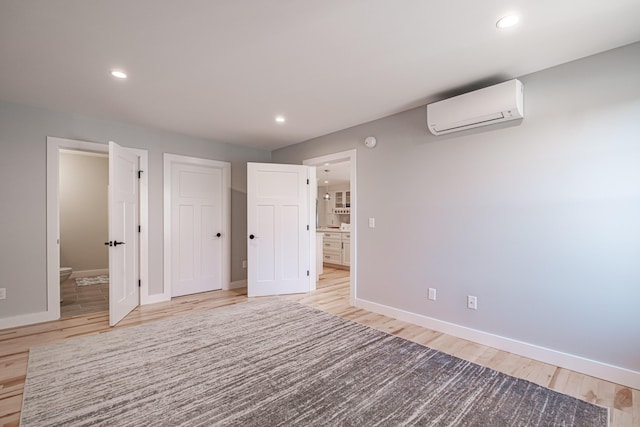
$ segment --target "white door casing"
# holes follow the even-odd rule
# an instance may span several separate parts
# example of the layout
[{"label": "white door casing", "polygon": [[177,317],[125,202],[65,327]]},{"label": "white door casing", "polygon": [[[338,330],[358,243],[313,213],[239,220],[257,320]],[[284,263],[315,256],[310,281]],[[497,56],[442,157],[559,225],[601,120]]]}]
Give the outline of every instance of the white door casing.
[{"label": "white door casing", "polygon": [[171,207],[172,253],[172,297],[222,289],[222,263],[223,239],[229,238],[223,232],[222,226],[223,170],[216,168],[184,164],[176,164],[172,169]]},{"label": "white door casing", "polygon": [[110,141],[109,146],[109,280],[109,320],[110,326],[114,326],[130,312],[139,305],[138,246],[138,179],[139,161],[138,156],[135,152]]},{"label": "white door casing", "polygon": [[356,160],[357,150],[347,150],[349,151],[340,152],[313,158],[304,160],[303,164],[313,168],[322,167],[327,163],[343,162],[346,161],[350,162],[350,180],[351,216],[350,238],[348,247],[350,268],[350,304],[354,305],[356,301],[358,272],[357,263],[357,237],[358,229],[357,218],[358,220],[357,185]]},{"label": "white door casing", "polygon": [[312,219],[311,204],[314,199],[309,182],[315,182],[315,175],[309,167],[298,165],[247,163],[248,182],[247,191],[248,259],[248,297],[308,292],[315,283],[315,264],[311,263],[315,250],[315,223]]},{"label": "white door casing", "polygon": [[[46,306],[43,311],[12,317],[0,319],[0,329],[20,326],[60,319],[60,293],[59,272],[60,264],[59,241],[60,237],[59,208],[59,158],[60,150],[64,149],[103,153],[108,153],[108,146],[104,144],[47,136],[46,175],[47,194],[46,207],[47,229],[46,233],[47,273],[47,287]],[[149,295],[148,279],[148,195],[147,174],[143,174],[140,180],[140,224],[142,228],[140,235],[140,278],[142,282],[142,304],[157,302],[157,298]],[[139,149],[130,149],[138,154],[141,168],[147,171],[148,151]]]}]

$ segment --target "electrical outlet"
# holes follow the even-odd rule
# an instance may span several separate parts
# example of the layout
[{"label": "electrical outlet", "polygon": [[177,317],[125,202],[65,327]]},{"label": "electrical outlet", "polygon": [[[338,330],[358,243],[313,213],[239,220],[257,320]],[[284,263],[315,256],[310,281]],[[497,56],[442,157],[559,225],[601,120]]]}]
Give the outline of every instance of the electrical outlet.
[{"label": "electrical outlet", "polygon": [[0,300],[2,300],[6,299],[6,288],[0,288]]},{"label": "electrical outlet", "polygon": [[245,269],[247,268],[247,260],[243,260],[242,263],[242,268]]},{"label": "electrical outlet", "polygon": [[470,294],[467,298],[467,307],[468,309],[477,310],[477,297],[475,296],[470,296]]},{"label": "electrical outlet", "polygon": [[368,224],[369,228],[375,228],[375,218],[369,218],[368,220]]},{"label": "electrical outlet", "polygon": [[429,288],[428,291],[428,299],[431,300],[435,301],[436,299],[436,289],[434,288]]}]

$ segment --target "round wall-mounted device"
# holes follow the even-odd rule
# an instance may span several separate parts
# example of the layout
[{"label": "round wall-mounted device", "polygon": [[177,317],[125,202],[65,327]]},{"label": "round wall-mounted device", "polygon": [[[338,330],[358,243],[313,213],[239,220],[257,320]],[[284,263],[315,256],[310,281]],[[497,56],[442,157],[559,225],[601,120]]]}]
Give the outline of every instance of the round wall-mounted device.
[{"label": "round wall-mounted device", "polygon": [[364,142],[365,146],[369,148],[373,148],[376,146],[377,142],[376,138],[372,136],[370,136],[366,138]]}]

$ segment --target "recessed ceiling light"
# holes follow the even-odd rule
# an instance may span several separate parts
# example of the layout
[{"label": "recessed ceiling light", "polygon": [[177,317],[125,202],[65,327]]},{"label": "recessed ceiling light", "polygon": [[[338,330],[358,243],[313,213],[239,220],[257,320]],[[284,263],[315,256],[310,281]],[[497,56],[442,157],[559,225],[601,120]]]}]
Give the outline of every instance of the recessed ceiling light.
[{"label": "recessed ceiling light", "polygon": [[279,123],[284,123],[285,121],[285,117],[280,115],[275,117],[275,121]]},{"label": "recessed ceiling light", "polygon": [[330,182],[327,180],[325,180],[324,183],[327,184]]},{"label": "recessed ceiling light", "polygon": [[122,79],[126,79],[127,77],[127,75],[122,71],[117,70],[113,70],[112,72],[111,70],[111,75],[117,78]]},{"label": "recessed ceiling light", "polygon": [[508,28],[516,25],[519,21],[519,16],[515,15],[508,15],[501,18],[497,21],[496,26],[497,28],[502,29]]}]

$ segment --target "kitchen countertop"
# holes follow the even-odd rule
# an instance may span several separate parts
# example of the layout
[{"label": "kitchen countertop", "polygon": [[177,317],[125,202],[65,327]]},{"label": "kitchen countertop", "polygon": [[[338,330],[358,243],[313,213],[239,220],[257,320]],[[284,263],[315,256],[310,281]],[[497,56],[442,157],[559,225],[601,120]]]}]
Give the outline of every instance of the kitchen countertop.
[{"label": "kitchen countertop", "polygon": [[340,230],[340,228],[339,227],[335,228],[324,227],[320,227],[315,230],[318,232],[350,232],[350,230]]}]

